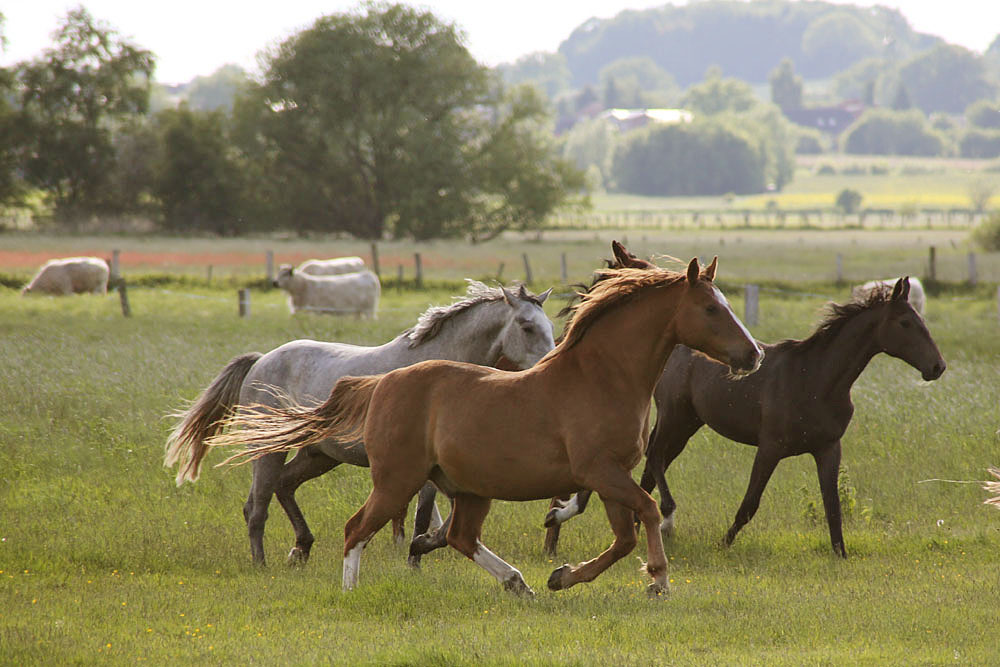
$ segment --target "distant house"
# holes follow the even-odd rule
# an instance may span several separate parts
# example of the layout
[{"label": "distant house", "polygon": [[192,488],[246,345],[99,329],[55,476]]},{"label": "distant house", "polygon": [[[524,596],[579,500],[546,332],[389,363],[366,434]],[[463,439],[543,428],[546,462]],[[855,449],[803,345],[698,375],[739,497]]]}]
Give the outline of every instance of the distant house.
[{"label": "distant house", "polygon": [[652,108],[648,109],[632,109],[612,108],[601,112],[597,117],[613,123],[619,130],[626,131],[641,128],[652,123],[665,124],[688,123],[692,121],[694,116],[690,111],[683,109]]},{"label": "distant house", "polygon": [[784,115],[792,122],[798,125],[816,129],[832,135],[839,135],[859,117],[864,110],[864,106],[860,101],[851,100],[836,106],[790,109],[783,110]]}]

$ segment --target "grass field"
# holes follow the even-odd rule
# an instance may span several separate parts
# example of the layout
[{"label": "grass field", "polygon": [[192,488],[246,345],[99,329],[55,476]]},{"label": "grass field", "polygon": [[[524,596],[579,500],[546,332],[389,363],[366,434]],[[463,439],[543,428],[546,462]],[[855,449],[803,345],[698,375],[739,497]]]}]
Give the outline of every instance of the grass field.
[{"label": "grass field", "polygon": [[[368,471],[343,466],[301,488],[298,497],[317,539],[309,566],[293,570],[282,565],[293,534],[276,502],[266,531],[267,570],[252,568],[241,510],[249,487],[250,469],[206,469],[199,483],[178,488],[160,461],[171,421],[162,417],[195,397],[231,357],[304,336],[374,345],[407,328],[428,305],[446,303],[463,275],[489,276],[506,261],[505,278],[522,277],[520,253],[531,254],[539,291],[557,281],[562,251],[568,254],[571,280],[583,280],[607,253],[604,236],[547,234],[541,243],[515,238],[476,247],[442,243],[420,246],[434,290],[386,289],[376,323],[311,315],[289,316],[280,292],[255,290],[250,318],[240,319],[229,280],[261,273],[264,249],[274,249],[278,261],[320,246],[311,242],[11,238],[0,253],[0,273],[26,277],[33,266],[16,264],[14,254],[122,247],[124,272],[203,276],[202,252],[234,261],[217,265],[213,286],[196,281],[130,290],[134,317],[122,318],[117,297],[23,298],[14,289],[0,288],[0,644],[0,664],[182,663],[343,664],[995,664],[1000,516],[977,485],[922,481],[927,479],[982,480],[1000,459],[1000,351],[995,284],[1000,278],[997,257],[980,257],[980,289],[962,288],[966,248],[960,233],[935,232],[908,243],[906,234],[778,233],[657,235],[627,232],[632,248],[681,256],[721,254],[720,273],[737,313],[744,312],[739,286],[752,279],[774,286],[761,294],[761,322],[752,332],[766,342],[809,334],[826,299],[846,299],[849,286],[832,283],[833,254],[844,251],[845,280],[920,271],[929,240],[937,244],[945,285],[929,298],[927,321],[950,367],[938,382],[926,383],[900,360],[877,357],[855,386],[856,416],[844,439],[847,562],[833,557],[823,519],[815,519],[819,495],[813,464],[803,457],[782,462],[765,493],[759,513],[728,550],[719,545],[745,489],[753,451],[702,430],[668,473],[678,502],[678,535],[667,543],[674,592],[665,600],[647,600],[639,562],[645,544],[594,582],[553,594],[544,584],[555,565],[590,559],[610,544],[611,532],[598,504],[564,527],[559,560],[542,557],[544,502],[496,504],[485,525],[484,542],[521,570],[537,594],[533,600],[508,597],[489,576],[451,550],[435,552],[418,573],[406,569],[404,552],[383,530],[366,550],[357,591],[340,592],[342,526],[368,494]],[[365,253],[366,245],[328,241],[339,253]],[[128,262],[131,251],[137,260],[172,252],[171,264]],[[382,253],[407,259],[415,248],[399,245]]]}]

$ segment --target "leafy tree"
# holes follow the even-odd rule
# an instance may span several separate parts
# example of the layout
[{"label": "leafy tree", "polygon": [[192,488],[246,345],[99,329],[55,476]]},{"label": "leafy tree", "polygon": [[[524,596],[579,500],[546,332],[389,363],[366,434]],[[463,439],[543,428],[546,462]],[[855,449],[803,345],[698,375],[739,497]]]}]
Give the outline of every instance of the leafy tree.
[{"label": "leafy tree", "polygon": [[917,55],[903,64],[899,71],[900,80],[905,86],[914,104],[925,112],[944,111],[952,113],[961,113],[972,103],[980,99],[993,97],[997,89],[988,77],[982,57],[962,47],[941,44]]},{"label": "leafy tree", "polygon": [[246,71],[237,65],[230,64],[224,65],[208,76],[198,76],[184,88],[183,95],[190,109],[207,111],[220,110],[231,111],[236,93],[249,82],[249,77]]},{"label": "leafy tree", "polygon": [[565,58],[562,54],[556,53],[536,52],[521,57],[512,64],[500,64],[496,69],[502,76],[504,81],[511,85],[532,84],[540,87],[550,100],[554,98],[561,93],[569,90],[571,77]]},{"label": "leafy tree", "polygon": [[842,138],[844,152],[856,154],[909,155],[934,156],[941,154],[944,147],[944,140],[928,126],[926,119],[919,110],[901,111],[894,111],[882,109],[872,109],[867,111],[846,130]]},{"label": "leafy tree", "polygon": [[577,123],[563,138],[563,156],[582,170],[591,171],[595,168],[600,175],[600,185],[608,186],[611,181],[611,161],[619,141],[620,134],[610,123],[603,119],[598,118]]},{"label": "leafy tree", "polygon": [[156,117],[160,151],[155,167],[153,190],[161,202],[163,227],[170,232],[206,231],[224,235],[231,235],[243,230],[241,225],[242,195],[248,185],[233,153],[225,128],[226,118],[220,111],[193,111],[183,104],[179,109],[162,111]]},{"label": "leafy tree", "polygon": [[781,109],[796,109],[802,107],[803,82],[801,77],[795,75],[793,62],[786,57],[770,74],[769,79],[771,94],[771,101],[778,105]]},{"label": "leafy tree", "polygon": [[648,56],[618,59],[601,69],[599,79],[605,91],[612,83],[617,90],[618,98],[626,103],[612,106],[646,107],[658,107],[667,106],[678,97],[679,91],[673,78],[669,73],[656,64],[652,58]]},{"label": "leafy tree", "polygon": [[845,214],[851,214],[855,213],[859,210],[863,197],[861,193],[856,190],[849,188],[844,188],[838,194],[835,201],[835,206]]},{"label": "leafy tree", "polygon": [[805,63],[822,64],[834,71],[839,71],[859,60],[876,56],[880,53],[882,42],[882,34],[878,32],[866,21],[849,11],[835,11],[819,17],[812,21],[802,34],[802,50]]},{"label": "leafy tree", "polygon": [[55,47],[45,51],[41,58],[19,65],[16,72],[16,89],[18,101],[23,112],[18,130],[27,147],[25,170],[28,181],[51,195],[58,216],[65,220],[116,207],[109,198],[108,179],[113,167],[112,135],[115,122],[146,111],[149,95],[149,81],[154,65],[153,54],[120,38],[115,31],[95,19],[82,7],[70,11],[54,35]]},{"label": "leafy tree", "polygon": [[896,111],[905,111],[910,109],[913,107],[906,87],[901,81],[897,86],[895,95],[891,104],[891,108]]},{"label": "leafy tree", "polygon": [[471,57],[454,28],[430,14],[402,5],[370,5],[364,15],[338,14],[321,17],[314,24],[276,47],[267,57],[262,82],[250,86],[235,104],[236,142],[260,169],[259,219],[288,228],[338,230],[366,238],[380,238],[385,234],[419,239],[467,234],[476,239],[490,238],[505,229],[535,226],[582,183],[582,175],[556,156],[555,141],[540,131],[547,119],[545,102],[532,86],[506,94],[498,78]]},{"label": "leafy tree", "polygon": [[959,153],[962,157],[973,158],[993,158],[1000,157],[1000,130],[988,129],[977,127],[970,127],[963,132],[958,140]]},{"label": "leafy tree", "polygon": [[763,191],[765,182],[765,157],[754,139],[715,120],[651,127],[632,133],[624,138],[613,159],[613,169],[618,190],[635,194],[669,196],[740,194]]},{"label": "leafy tree", "polygon": [[748,110],[757,105],[758,101],[751,86],[744,81],[734,78],[723,78],[721,71],[718,67],[713,67],[708,70],[704,81],[689,88],[685,93],[681,101],[681,106],[697,113],[711,115],[727,111],[739,112]]},{"label": "leafy tree", "polygon": [[973,103],[965,111],[965,116],[968,122],[971,126],[988,129],[1000,129],[1000,102],[983,99]]}]

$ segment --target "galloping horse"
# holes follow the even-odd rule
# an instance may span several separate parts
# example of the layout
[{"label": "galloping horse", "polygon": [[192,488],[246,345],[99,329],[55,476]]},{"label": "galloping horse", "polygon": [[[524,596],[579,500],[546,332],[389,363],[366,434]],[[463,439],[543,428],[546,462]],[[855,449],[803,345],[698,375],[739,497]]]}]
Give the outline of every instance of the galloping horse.
[{"label": "galloping horse", "polygon": [[713,283],[716,261],[702,271],[694,258],[684,273],[662,270],[612,269],[576,306],[573,321],[561,343],[532,368],[517,373],[446,361],[429,361],[379,376],[341,379],[324,404],[312,409],[291,406],[278,410],[244,411],[235,420],[242,433],[213,437],[211,445],[247,444],[257,449],[244,450],[227,460],[264,457],[332,438],[352,439],[363,432],[374,487],[367,501],[345,526],[343,588],[356,587],[362,548],[385,523],[405,509],[411,497],[429,480],[455,501],[447,542],[494,576],[509,590],[531,594],[520,572],[495,555],[478,540],[492,499],[528,500],[552,497],[586,488],[597,492],[604,503],[615,538],[612,546],[595,559],[575,567],[566,564],[556,569],[547,580],[549,589],[560,590],[593,579],[636,546],[634,515],[646,526],[648,541],[646,572],[654,579],[649,589],[656,594],[669,588],[656,502],[631,479],[630,470],[642,457],[652,391],[674,346],[681,342],[729,365],[734,373],[752,372],[760,363],[761,351]]},{"label": "galloping horse", "polygon": [[[341,376],[381,373],[429,359],[446,359],[486,365],[505,364],[519,369],[530,367],[554,347],[552,324],[541,307],[552,289],[535,296],[522,286],[517,289],[493,288],[471,280],[465,298],[450,305],[429,308],[412,327],[384,345],[372,347],[307,340],[290,341],[266,354],[250,353],[234,358],[186,411],[176,414],[181,419],[167,441],[165,463],[168,467],[178,463],[177,484],[196,480],[207,449],[206,440],[222,430],[224,421],[237,404],[281,405],[285,399],[308,404],[320,403]],[[295,530],[295,543],[287,558],[291,564],[307,562],[314,539],[293,494],[303,482],[322,475],[341,463],[368,466],[363,443],[324,441],[305,449],[286,464],[284,452],[254,461],[252,486],[244,508],[253,561],[264,565],[263,537],[268,505],[275,493]],[[402,517],[394,518],[394,534],[402,540]],[[423,510],[428,517],[434,509],[433,497]]]},{"label": "galloping horse", "polygon": [[[723,366],[679,345],[669,359],[654,394],[658,419],[650,437],[641,485],[644,490],[660,489],[663,536],[673,534],[676,504],[666,482],[665,471],[700,427],[705,424],[731,440],[758,447],[746,494],[724,539],[728,546],[757,510],[764,489],[780,459],[807,453],[814,457],[833,551],[846,558],[838,488],[842,436],[853,415],[851,387],[872,358],[880,352],[901,359],[919,371],[925,381],[936,380],[947,367],[922,318],[908,302],[909,280],[901,277],[892,288],[880,287],[844,305],[830,304],[828,315],[809,338],[762,345],[766,355],[758,371],[748,378],[731,378]],[[588,494],[580,493],[566,505],[549,513],[553,526],[584,510]],[[547,537],[546,548],[554,553],[557,535]]]}]

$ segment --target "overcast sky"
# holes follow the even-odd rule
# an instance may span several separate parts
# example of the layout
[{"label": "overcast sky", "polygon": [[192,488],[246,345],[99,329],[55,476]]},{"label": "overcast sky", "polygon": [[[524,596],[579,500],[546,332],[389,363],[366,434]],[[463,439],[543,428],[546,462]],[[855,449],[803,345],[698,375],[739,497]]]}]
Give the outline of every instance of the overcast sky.
[{"label": "overcast sky", "polygon": [[[225,63],[236,63],[251,71],[256,68],[255,54],[269,44],[281,41],[322,15],[358,8],[358,1],[332,0],[286,0],[282,2],[251,0],[173,0],[166,2],[143,0],[14,0],[0,5],[6,20],[4,31],[8,44],[0,56],[0,63],[6,65],[34,57],[51,45],[51,33],[70,8],[83,4],[90,13],[139,45],[156,53],[156,80],[165,83],[184,83],[199,75],[208,75]],[[487,65],[509,62],[534,51],[554,51],[573,29],[591,17],[609,18],[626,9],[640,9],[667,4],[660,0],[505,0],[488,2],[481,0],[430,0],[411,4],[430,9],[440,18],[455,22],[467,35],[467,46],[475,57]],[[933,34],[981,53],[1000,31],[1000,0],[861,0],[851,3],[864,6],[879,4],[901,10],[916,30]]]}]

